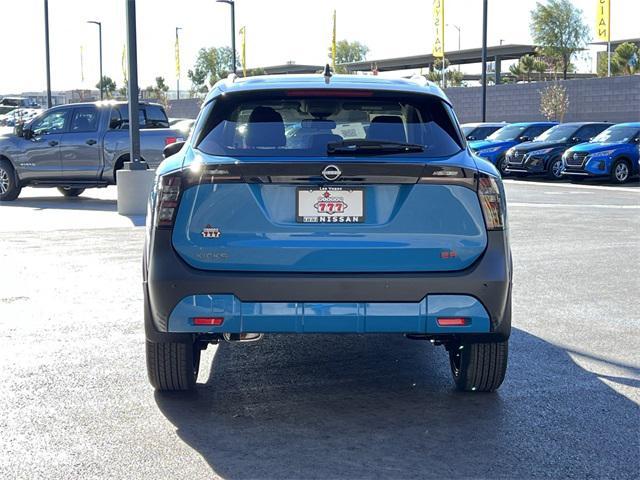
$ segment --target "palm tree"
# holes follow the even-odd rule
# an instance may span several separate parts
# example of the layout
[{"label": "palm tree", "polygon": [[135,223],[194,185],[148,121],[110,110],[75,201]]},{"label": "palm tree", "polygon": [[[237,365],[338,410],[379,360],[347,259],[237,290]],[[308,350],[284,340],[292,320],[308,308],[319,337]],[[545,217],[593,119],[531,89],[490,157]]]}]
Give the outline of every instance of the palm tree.
[{"label": "palm tree", "polygon": [[625,75],[633,75],[638,69],[638,64],[639,48],[634,44],[630,42],[624,42],[616,48],[613,55],[612,62],[617,63],[624,76]]},{"label": "palm tree", "polygon": [[536,59],[531,55],[523,55],[519,61],[521,69],[526,76],[527,83],[531,81],[531,74],[534,70]]},{"label": "palm tree", "polygon": [[542,81],[543,77],[543,76],[546,72],[547,68],[547,66],[545,62],[541,60],[536,58],[536,59],[533,66],[533,70],[539,74],[539,80]]},{"label": "palm tree", "polygon": [[519,61],[518,63],[513,64],[509,66],[509,71],[515,78],[516,83],[519,81],[522,76],[522,72]]}]

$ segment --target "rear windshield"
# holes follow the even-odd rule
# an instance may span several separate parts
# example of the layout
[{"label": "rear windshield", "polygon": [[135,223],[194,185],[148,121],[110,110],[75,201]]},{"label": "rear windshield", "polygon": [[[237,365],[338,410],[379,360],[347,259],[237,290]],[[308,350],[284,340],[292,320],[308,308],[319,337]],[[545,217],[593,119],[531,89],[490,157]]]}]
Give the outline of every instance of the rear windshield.
[{"label": "rear windshield", "polygon": [[[384,142],[419,145],[421,151],[400,154],[433,157],[453,155],[462,149],[462,142],[450,107],[436,97],[424,95],[405,96],[380,94],[368,91],[358,92],[342,91],[334,92],[297,90],[225,95],[217,98],[209,107],[200,131],[195,134],[197,148],[208,154],[228,156],[327,156],[328,145],[338,145],[342,142],[359,141],[371,143]],[[385,155],[384,150],[372,154]]]}]

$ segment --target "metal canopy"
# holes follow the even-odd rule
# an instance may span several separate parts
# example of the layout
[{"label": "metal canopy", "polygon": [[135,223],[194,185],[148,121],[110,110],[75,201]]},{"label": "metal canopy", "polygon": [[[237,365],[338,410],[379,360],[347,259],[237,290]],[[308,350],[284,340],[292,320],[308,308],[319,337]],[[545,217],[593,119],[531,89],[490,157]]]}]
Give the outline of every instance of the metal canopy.
[{"label": "metal canopy", "polygon": [[[433,64],[436,58],[430,54],[375,60],[369,60],[344,64],[342,65],[350,72],[363,71],[371,71],[372,65],[376,66],[378,71],[385,71],[426,68]],[[527,45],[512,44],[493,46],[487,48],[487,57],[492,60],[497,57],[501,60],[518,59],[524,55],[535,53],[536,45]],[[445,52],[445,57],[451,65],[455,65],[481,63],[482,55],[482,48],[468,49]]]},{"label": "metal canopy", "polygon": [[321,65],[304,65],[292,63],[288,64],[264,67],[263,69],[267,75],[279,74],[307,74],[321,72],[325,66]]}]

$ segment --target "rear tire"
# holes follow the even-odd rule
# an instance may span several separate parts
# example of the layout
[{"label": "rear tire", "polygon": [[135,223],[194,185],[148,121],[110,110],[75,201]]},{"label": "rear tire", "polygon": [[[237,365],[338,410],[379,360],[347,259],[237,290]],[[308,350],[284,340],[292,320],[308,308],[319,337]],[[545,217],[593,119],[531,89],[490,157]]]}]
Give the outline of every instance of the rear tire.
[{"label": "rear tire", "polygon": [[62,187],[57,187],[57,189],[63,196],[68,197],[76,197],[83,193],[85,190],[84,188]]},{"label": "rear tire", "polygon": [[508,353],[508,341],[489,343],[468,343],[457,346],[452,346],[449,352],[451,370],[455,384],[458,390],[467,391],[490,392],[495,391],[502,383],[506,373]]},{"label": "rear tire", "polygon": [[198,345],[193,342],[155,342],[146,340],[146,357],[148,378],[152,386],[159,391],[186,391],[194,388],[198,374],[201,350]]},{"label": "rear tire", "polygon": [[21,188],[17,182],[15,171],[11,163],[7,160],[0,160],[0,201],[13,201],[18,197],[21,191]]}]

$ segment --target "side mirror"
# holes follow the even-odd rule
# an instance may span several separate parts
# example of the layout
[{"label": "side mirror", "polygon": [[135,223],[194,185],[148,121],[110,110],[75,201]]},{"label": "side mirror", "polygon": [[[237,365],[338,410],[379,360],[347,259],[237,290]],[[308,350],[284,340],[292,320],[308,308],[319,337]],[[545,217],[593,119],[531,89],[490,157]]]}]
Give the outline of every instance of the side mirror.
[{"label": "side mirror", "polygon": [[640,144],[640,137],[637,137],[633,139],[632,142],[638,144]]},{"label": "side mirror", "polygon": [[527,136],[522,136],[517,139],[521,142],[526,142],[531,140],[531,137]]},{"label": "side mirror", "polygon": [[473,141],[477,139],[474,136],[470,135],[465,138],[469,141]]},{"label": "side mirror", "polygon": [[186,141],[177,141],[175,142],[170,144],[163,148],[163,156],[165,159],[179,152],[184,145]]},{"label": "side mirror", "polygon": [[583,141],[578,137],[573,137],[569,140],[571,140],[571,143],[580,143]]},{"label": "side mirror", "polygon": [[14,130],[14,134],[19,137],[23,137],[24,135],[24,125],[23,123],[19,123],[15,125]]},{"label": "side mirror", "polygon": [[27,126],[23,125],[22,130],[22,135],[24,138],[28,140],[32,138],[33,136],[33,131],[29,128],[31,127]]}]

